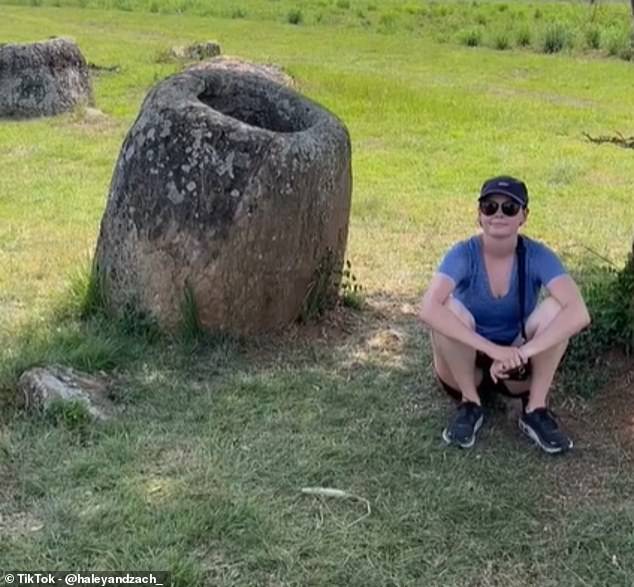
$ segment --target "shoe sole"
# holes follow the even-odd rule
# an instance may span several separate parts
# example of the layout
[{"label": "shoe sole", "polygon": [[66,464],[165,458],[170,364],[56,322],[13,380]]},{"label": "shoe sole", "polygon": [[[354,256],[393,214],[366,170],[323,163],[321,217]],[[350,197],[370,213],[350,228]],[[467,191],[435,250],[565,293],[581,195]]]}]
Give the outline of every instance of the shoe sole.
[{"label": "shoe sole", "polygon": [[536,444],[545,452],[549,454],[557,454],[565,452],[573,448],[574,445],[572,441],[570,441],[570,445],[566,448],[554,448],[543,444],[541,440],[531,427],[527,426],[520,418],[518,422],[520,430],[529,438]]},{"label": "shoe sole", "polygon": [[446,444],[451,445],[453,444],[465,449],[470,448],[474,446],[477,434],[483,423],[484,416],[482,414],[474,426],[474,431],[469,441],[465,443],[461,443],[451,439],[448,435],[447,427],[442,431],[442,437]]}]

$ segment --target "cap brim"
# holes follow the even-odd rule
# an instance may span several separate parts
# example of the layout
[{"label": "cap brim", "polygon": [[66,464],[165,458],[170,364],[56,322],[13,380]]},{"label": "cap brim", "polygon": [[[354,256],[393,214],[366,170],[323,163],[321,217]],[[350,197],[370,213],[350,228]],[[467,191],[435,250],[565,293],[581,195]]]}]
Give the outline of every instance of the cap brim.
[{"label": "cap brim", "polygon": [[502,195],[510,198],[522,206],[526,206],[527,202],[513,193],[506,191],[502,189],[497,188],[486,192],[479,197],[479,201],[485,198],[497,195]]}]

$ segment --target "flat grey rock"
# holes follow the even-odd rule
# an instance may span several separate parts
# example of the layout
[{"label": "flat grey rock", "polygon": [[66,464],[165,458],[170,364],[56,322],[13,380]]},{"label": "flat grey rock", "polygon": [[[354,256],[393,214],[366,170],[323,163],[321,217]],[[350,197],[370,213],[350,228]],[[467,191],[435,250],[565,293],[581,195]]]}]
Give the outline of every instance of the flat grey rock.
[{"label": "flat grey rock", "polygon": [[194,65],[190,70],[207,69],[205,70],[215,69],[233,71],[238,73],[260,75],[274,82],[290,87],[294,87],[294,81],[291,76],[284,72],[282,68],[273,64],[262,64],[250,62],[239,58],[226,56],[221,56],[203,61],[199,64]]},{"label": "flat grey rock", "polygon": [[212,58],[221,55],[221,47],[216,41],[207,41],[205,42],[200,42],[185,46],[179,46],[171,48],[171,53],[173,57],[180,59],[200,60]]},{"label": "flat grey rock", "polygon": [[47,367],[36,367],[24,372],[19,378],[18,387],[24,406],[27,410],[44,411],[55,401],[79,401],[85,406],[88,412],[94,419],[103,421],[109,419],[114,414],[114,406],[109,398],[109,381],[103,377],[95,376],[80,372],[70,368],[57,365]]}]

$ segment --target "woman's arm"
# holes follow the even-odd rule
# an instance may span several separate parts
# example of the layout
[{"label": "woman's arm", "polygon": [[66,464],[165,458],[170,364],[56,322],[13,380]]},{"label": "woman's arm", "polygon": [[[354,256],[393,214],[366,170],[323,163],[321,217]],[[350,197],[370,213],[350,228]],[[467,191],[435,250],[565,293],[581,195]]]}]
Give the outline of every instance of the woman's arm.
[{"label": "woman's arm", "polygon": [[520,348],[521,352],[527,359],[561,343],[580,331],[590,324],[591,319],[584,301],[574,280],[566,273],[553,279],[547,285],[548,292],[559,302],[562,309],[545,329]]},{"label": "woman's arm", "polygon": [[495,354],[498,347],[466,326],[445,304],[449,296],[453,292],[455,285],[452,279],[442,274],[437,273],[433,277],[428,288],[423,297],[420,306],[418,317],[433,330],[448,337],[489,355]]}]

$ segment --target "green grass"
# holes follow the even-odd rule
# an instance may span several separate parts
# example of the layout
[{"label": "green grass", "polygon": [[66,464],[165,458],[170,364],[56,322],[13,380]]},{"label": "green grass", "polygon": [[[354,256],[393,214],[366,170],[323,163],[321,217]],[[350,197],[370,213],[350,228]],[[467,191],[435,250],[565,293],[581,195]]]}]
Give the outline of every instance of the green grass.
[{"label": "green grass", "polygon": [[[94,121],[80,112],[55,119],[0,123],[0,392],[9,395],[23,367],[56,361],[90,371],[107,370],[123,380],[114,398],[121,412],[113,422],[95,427],[76,426],[74,413],[39,419],[6,407],[0,435],[1,567],[20,569],[168,569],[178,585],[377,585],[508,586],[627,585],[634,574],[634,512],[631,501],[632,469],[626,453],[607,435],[569,459],[547,459],[529,448],[502,414],[492,416],[474,452],[446,451],[438,436],[450,409],[432,379],[428,339],[415,322],[412,309],[444,249],[475,230],[475,197],[482,179],[495,173],[513,173],[527,180],[532,200],[527,233],[555,247],[577,277],[588,279],[603,266],[598,254],[622,267],[630,249],[634,224],[630,193],[634,162],[632,151],[587,143],[581,133],[632,132],[630,100],[634,71],[625,61],[438,44],[425,36],[384,34],[330,22],[332,9],[356,20],[360,3],[326,3],[322,25],[314,26],[309,3],[301,6],[304,21],[299,27],[285,21],[291,5],[281,1],[244,4],[245,18],[174,15],[112,11],[1,6],[0,40],[24,42],[62,33],[74,37],[91,63],[122,68],[95,78],[95,100],[107,119]],[[208,38],[211,30],[227,54],[283,65],[298,81],[300,90],[327,106],[347,123],[353,144],[354,192],[348,257],[369,306],[362,314],[344,313],[344,332],[326,323],[289,331],[286,336],[242,341],[197,337],[174,341],[135,321],[114,325],[97,314],[80,321],[88,281],[82,272],[93,251],[115,158],[148,88],[180,66],[155,59],[171,46]],[[361,503],[301,496],[300,488],[321,485],[347,490],[370,500],[372,514],[357,523],[365,511]],[[363,4],[365,17],[397,29],[402,21],[395,3]],[[457,14],[456,4],[410,6],[432,12],[439,21]],[[482,3],[487,15],[516,13],[518,3],[501,10]],[[551,4],[539,4],[546,22]],[[523,6],[527,21],[535,14]]]},{"label": "green grass", "polygon": [[[167,14],[189,14],[203,17],[244,18],[256,21],[283,22],[299,26],[316,24],[348,28],[359,28],[386,34],[415,34],[443,42],[465,43],[465,39],[471,39],[470,47],[480,45],[474,36],[477,29],[487,37],[486,45],[497,50],[506,50],[514,43],[514,47],[554,53],[565,48],[570,51],[617,57],[628,60],[632,52],[621,46],[625,37],[629,41],[631,19],[628,2],[602,0],[591,6],[586,0],[515,0],[511,3],[494,0],[469,1],[459,0],[404,2],[400,0],[383,0],[380,5],[361,0],[254,0],[238,5],[232,0],[219,0],[212,2],[205,0],[9,0],[8,4],[38,7],[42,6],[96,8]],[[587,42],[587,27],[595,28],[605,39],[605,43]],[[558,23],[559,30],[553,43],[552,23]],[[501,39],[499,31],[504,31],[506,39]]]}]

